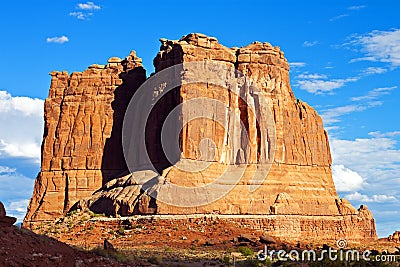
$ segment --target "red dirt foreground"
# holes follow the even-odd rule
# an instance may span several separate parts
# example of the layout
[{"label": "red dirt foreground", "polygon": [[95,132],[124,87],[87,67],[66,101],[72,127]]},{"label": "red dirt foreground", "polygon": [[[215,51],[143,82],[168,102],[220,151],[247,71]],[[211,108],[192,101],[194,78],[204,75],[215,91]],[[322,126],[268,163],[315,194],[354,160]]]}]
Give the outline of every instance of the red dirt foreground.
[{"label": "red dirt foreground", "polygon": [[[49,236],[73,246],[90,251],[95,251],[104,246],[104,240],[118,250],[115,258],[129,264],[149,264],[155,266],[232,266],[234,262],[238,266],[270,266],[256,260],[256,253],[267,246],[269,250],[277,251],[281,249],[286,251],[295,250],[300,251],[308,249],[319,251],[325,247],[331,247],[338,250],[337,242],[317,242],[313,239],[298,241],[294,243],[284,242],[264,229],[256,228],[243,218],[239,221],[216,216],[191,216],[187,219],[177,215],[170,215],[171,218],[156,216],[137,216],[114,218],[107,217],[87,211],[74,211],[66,216],[51,222],[44,222],[36,226],[33,231]],[[363,251],[366,249],[380,253],[398,254],[395,243],[386,240],[348,242],[347,248]],[[311,262],[290,262],[296,266],[326,266],[324,265],[309,265]],[[275,261],[268,263],[274,266],[284,266]],[[389,262],[394,266],[398,266],[398,262]],[[252,262],[259,265],[246,265]]]},{"label": "red dirt foreground", "polygon": [[[133,262],[129,265],[119,263],[125,260],[127,260],[112,247],[108,246],[106,240],[104,243],[104,249],[97,249],[90,252],[79,250],[45,235],[39,235],[25,229],[21,229],[12,225],[16,220],[16,218],[6,216],[6,212],[2,203],[0,201],[0,266],[72,266],[76,267],[91,266],[148,266],[139,262]],[[99,254],[103,255],[108,257],[99,256]]]}]

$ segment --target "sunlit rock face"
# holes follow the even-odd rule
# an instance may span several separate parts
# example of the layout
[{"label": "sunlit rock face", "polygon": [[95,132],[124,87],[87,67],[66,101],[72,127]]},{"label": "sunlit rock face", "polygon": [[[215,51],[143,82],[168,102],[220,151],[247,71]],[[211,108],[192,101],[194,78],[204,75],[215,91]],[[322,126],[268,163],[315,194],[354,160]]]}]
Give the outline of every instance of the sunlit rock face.
[{"label": "sunlit rock face", "polygon": [[[240,48],[228,48],[218,43],[217,39],[200,34],[190,34],[177,41],[162,39],[160,50],[154,59],[155,74],[146,79],[140,60],[134,52],[125,59],[111,58],[106,66],[93,65],[81,73],[53,72],[50,93],[45,105],[45,133],[42,149],[42,168],[35,182],[35,188],[24,224],[57,218],[73,208],[88,208],[98,213],[126,216],[140,214],[184,214],[265,215],[261,226],[280,236],[299,238],[319,234],[331,239],[345,237],[349,239],[376,239],[375,221],[365,205],[358,210],[345,200],[338,197],[331,175],[331,157],[328,138],[321,118],[311,106],[295,98],[289,82],[289,65],[281,50],[266,43],[255,42]],[[170,80],[162,80],[162,74],[173,68],[179,86],[173,86]],[[146,93],[140,101],[135,100],[141,89],[147,86]],[[142,112],[150,105],[152,109],[144,121]],[[167,93],[163,92],[169,86],[175,87]],[[163,140],[164,129],[169,132]]]}]

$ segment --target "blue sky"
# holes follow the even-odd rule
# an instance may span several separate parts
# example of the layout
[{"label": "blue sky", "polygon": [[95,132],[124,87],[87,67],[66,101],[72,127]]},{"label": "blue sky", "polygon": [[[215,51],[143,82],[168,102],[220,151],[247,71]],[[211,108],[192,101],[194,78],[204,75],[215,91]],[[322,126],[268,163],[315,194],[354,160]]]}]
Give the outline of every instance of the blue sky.
[{"label": "blue sky", "polygon": [[348,199],[357,207],[363,203],[368,205],[376,217],[378,234],[384,236],[400,229],[400,134],[398,103],[400,99],[399,69],[400,65],[400,2],[394,1],[246,1],[117,1],[23,1],[0,1],[0,53],[2,61],[0,71],[0,198],[6,205],[10,214],[23,218],[27,202],[32,193],[33,181],[39,169],[40,147],[42,131],[43,101],[47,96],[50,80],[48,73],[54,70],[81,71],[93,63],[104,63],[111,56],[126,57],[132,49],[141,57],[149,75],[153,70],[152,61],[159,48],[159,38],[178,39],[189,32],[198,32],[217,37],[219,42],[227,46],[243,46],[255,41],[269,42],[275,46],[280,46],[291,65],[291,83],[296,96],[314,106],[323,117],[329,133],[334,161],[333,169],[335,182],[340,196]]}]

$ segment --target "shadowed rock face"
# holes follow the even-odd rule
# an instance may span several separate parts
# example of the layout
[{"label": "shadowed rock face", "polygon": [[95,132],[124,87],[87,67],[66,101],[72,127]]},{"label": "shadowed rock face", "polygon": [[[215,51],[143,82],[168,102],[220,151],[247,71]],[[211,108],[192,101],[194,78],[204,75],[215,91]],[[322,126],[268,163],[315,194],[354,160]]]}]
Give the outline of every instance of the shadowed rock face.
[{"label": "shadowed rock face", "polygon": [[[321,119],[315,110],[307,104],[295,98],[289,84],[289,66],[283,52],[267,43],[256,42],[241,48],[228,48],[218,43],[217,39],[200,34],[190,34],[177,41],[161,39],[161,48],[154,60],[156,75],[169,67],[183,63],[183,67],[192,62],[219,63],[223,66],[235,70],[252,81],[250,85],[240,83],[240,74],[226,77],[227,81],[233,77],[236,85],[229,89],[210,83],[183,84],[167,94],[159,102],[155,103],[146,125],[146,147],[153,169],[139,168],[131,174],[123,157],[121,141],[123,117],[133,94],[145,80],[145,73],[138,58],[133,53],[123,61],[112,57],[106,66],[93,65],[85,72],[71,74],[54,72],[49,96],[45,105],[45,134],[42,149],[42,169],[37,179],[25,223],[53,219],[64,214],[72,207],[87,207],[96,212],[113,215],[154,214],[178,214],[213,213],[237,215],[248,214],[266,215],[272,218],[265,221],[278,233],[284,234],[284,229],[289,225],[299,225],[300,236],[308,234],[306,228],[321,224],[321,229],[339,231],[349,239],[376,238],[374,218],[365,206],[357,210],[344,199],[339,199],[333,183],[330,166],[331,160],[328,138]],[[162,151],[161,130],[168,115],[175,107],[179,107],[176,125],[179,148],[172,163]],[[195,107],[219,119],[214,121],[205,119],[186,120],[191,110],[184,104],[198,98],[217,100],[231,110],[235,116],[226,115],[218,108],[205,102]],[[225,189],[231,185],[229,178],[208,192],[196,191],[192,194],[184,194],[170,185],[196,188],[209,184],[228,169],[227,177],[233,176],[243,167],[240,181],[230,190]],[[221,190],[230,191],[225,196],[204,205],[174,205],[162,198],[190,203],[203,194],[216,195]],[[183,172],[181,166],[198,166],[205,162],[208,168],[193,172]],[[128,162],[131,172],[133,165],[140,165],[141,151]],[[262,180],[254,182],[253,173],[268,168]],[[303,216],[325,216],[313,226]],[[156,95],[161,91],[159,87],[150,89],[151,94]],[[259,96],[261,92],[265,97],[265,101],[261,103]],[[254,191],[249,188],[255,183],[259,187]],[[144,176],[147,183],[142,183]]]},{"label": "shadowed rock face", "polygon": [[13,217],[6,216],[6,211],[2,202],[0,202],[0,227],[7,227],[11,226],[15,223],[17,219]]}]

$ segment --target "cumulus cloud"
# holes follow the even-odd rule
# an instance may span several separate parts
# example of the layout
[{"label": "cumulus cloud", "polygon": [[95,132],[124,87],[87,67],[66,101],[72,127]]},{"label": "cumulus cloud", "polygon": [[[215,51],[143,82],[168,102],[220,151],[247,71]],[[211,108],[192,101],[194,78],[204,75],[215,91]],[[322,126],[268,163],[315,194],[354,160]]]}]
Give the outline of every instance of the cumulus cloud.
[{"label": "cumulus cloud", "polygon": [[376,189],[381,186],[385,187],[389,190],[396,190],[400,193],[400,151],[397,147],[397,142],[394,138],[382,137],[374,137],[370,138],[358,138],[351,140],[335,139],[331,140],[331,148],[333,161],[335,165],[343,165],[360,174],[361,176],[366,178],[370,184],[379,181],[372,190]]},{"label": "cumulus cloud", "polygon": [[101,6],[99,5],[97,5],[93,2],[87,2],[85,3],[79,3],[77,6],[78,9],[83,10],[100,10],[101,8]]},{"label": "cumulus cloud", "polygon": [[337,191],[342,192],[352,192],[361,189],[365,183],[365,180],[358,173],[347,168],[343,165],[333,165],[332,168],[332,174],[333,178]]},{"label": "cumulus cloud", "polygon": [[377,229],[378,235],[382,237],[393,232],[396,228],[400,219],[400,213],[396,214],[392,212],[400,210],[400,205],[399,201],[400,197],[400,150],[397,145],[397,140],[394,138],[399,134],[399,130],[385,133],[377,132],[370,133],[371,138],[358,138],[353,140],[331,139],[331,146],[332,156],[334,165],[342,165],[363,177],[365,182],[362,188],[352,192],[348,192],[344,197],[351,201],[356,201],[354,204],[367,203],[372,212],[377,220]]},{"label": "cumulus cloud", "polygon": [[357,81],[360,78],[356,77],[352,77],[344,79],[333,79],[329,80],[327,76],[323,74],[311,74],[305,73],[297,76],[296,79],[297,80],[296,84],[299,88],[313,94],[319,94],[330,93],[334,90],[340,88],[344,86],[348,83]]},{"label": "cumulus cloud", "polygon": [[397,86],[392,86],[394,87],[388,87],[376,88],[370,91],[365,95],[364,96],[352,97],[351,100],[354,101],[374,100],[384,95],[390,94],[391,91],[397,88]]},{"label": "cumulus cloud", "polygon": [[48,37],[46,40],[47,43],[54,43],[61,44],[65,43],[69,41],[69,38],[67,36],[63,36],[59,37],[55,36],[57,37]]},{"label": "cumulus cloud", "polygon": [[35,162],[39,162],[40,156],[40,148],[43,132],[43,109],[44,101],[36,98],[22,97],[15,97],[5,91],[0,91],[0,125],[2,125],[0,128],[0,157],[6,158],[13,157],[32,158]]},{"label": "cumulus cloud", "polygon": [[96,4],[93,2],[87,2],[85,3],[79,3],[76,7],[79,11],[70,12],[69,15],[76,18],[80,20],[87,20],[92,16],[95,14],[93,13],[101,9],[101,6]]},{"label": "cumulus cloud", "polygon": [[356,193],[349,194],[345,196],[346,199],[361,202],[376,202],[380,203],[389,202],[393,202],[397,201],[397,198],[393,196],[383,195],[375,195],[369,196],[362,194],[358,192],[354,192]]},{"label": "cumulus cloud", "polygon": [[363,56],[352,60],[350,62],[364,61],[368,61],[388,63],[393,67],[400,67],[400,29],[393,29],[388,31],[381,31],[375,30],[371,32],[364,35],[354,35],[350,38],[350,42],[344,45],[349,45],[360,48],[360,52],[363,53]]}]

